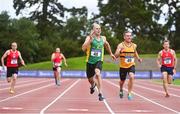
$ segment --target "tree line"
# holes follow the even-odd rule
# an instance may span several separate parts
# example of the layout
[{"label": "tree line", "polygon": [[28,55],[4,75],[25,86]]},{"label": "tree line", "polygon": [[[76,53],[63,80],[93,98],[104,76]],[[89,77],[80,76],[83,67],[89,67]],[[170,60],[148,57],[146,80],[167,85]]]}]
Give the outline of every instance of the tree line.
[{"label": "tree line", "polygon": [[[98,0],[98,6],[100,13],[96,15],[94,13],[92,18],[88,18],[88,10],[86,7],[78,8],[73,7],[69,8],[64,7],[58,0],[22,0],[24,1],[17,0],[13,0],[14,5],[13,6],[16,11],[16,15],[22,14],[24,10],[26,10],[32,7],[36,7],[29,13],[29,17],[22,17],[18,19],[12,19],[6,11],[0,12],[0,55],[2,55],[6,50],[10,48],[10,42],[16,41],[25,61],[31,63],[49,60],[52,53],[56,47],[60,47],[65,56],[70,57],[82,56],[84,54],[81,49],[81,46],[91,29],[94,22],[101,24],[102,28],[102,35],[105,35],[110,44],[113,52],[119,42],[123,41],[123,31],[127,30],[131,30],[133,34],[133,38],[134,42],[138,44],[138,51],[141,53],[157,53],[161,48],[161,42],[166,38],[170,39],[172,48],[179,52],[180,52],[180,38],[178,38],[180,35],[180,16],[180,7],[177,0],[168,1],[160,0],[145,0],[110,0],[106,3],[103,2],[103,0]],[[165,24],[160,24],[158,21],[162,18],[160,17],[164,17]],[[165,12],[163,11],[163,7],[167,7],[169,11]],[[67,14],[70,17],[66,17]]]}]

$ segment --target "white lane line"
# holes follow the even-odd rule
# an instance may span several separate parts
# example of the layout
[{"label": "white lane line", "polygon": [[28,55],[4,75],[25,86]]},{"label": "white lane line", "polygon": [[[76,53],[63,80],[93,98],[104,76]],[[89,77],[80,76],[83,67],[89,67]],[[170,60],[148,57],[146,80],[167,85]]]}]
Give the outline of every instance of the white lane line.
[{"label": "white lane line", "polygon": [[[29,93],[37,91],[41,89],[49,87],[55,84],[53,83],[54,84],[49,84],[45,86],[42,86],[38,88],[34,89],[28,91],[14,96],[6,98],[2,100],[0,100],[0,103],[6,101],[7,101],[11,99],[16,98],[20,96],[25,95]],[[67,81],[69,79],[65,80],[60,81],[62,82]]]},{"label": "white lane line", "polygon": [[70,108],[66,110],[71,111],[76,112],[74,111],[79,112],[88,112],[90,110],[86,109],[78,109]]},{"label": "white lane line", "polygon": [[64,91],[62,92],[64,93],[62,93],[55,99],[49,104],[43,108],[40,112],[40,114],[44,114],[45,111],[58,100],[63,96],[71,89],[82,79],[79,79],[77,80],[70,86]]},{"label": "white lane line", "polygon": [[[154,84],[151,82],[147,83],[146,81],[146,83],[143,81],[139,81],[141,82],[136,82],[136,83],[145,85],[149,85],[155,87],[161,87],[164,86],[160,83],[154,83]],[[179,87],[175,85],[171,85],[167,88],[170,90],[174,90],[177,91],[175,92],[180,91],[180,89],[171,88],[174,87]]]},{"label": "white lane line", "polygon": [[[155,89],[153,89],[139,85],[135,85],[135,86],[145,89],[159,93],[162,93],[163,95],[163,92]],[[175,94],[171,94],[170,92],[170,95],[177,97],[179,97],[180,99],[180,96]]]},{"label": "white lane line", "polygon": [[[180,112],[177,111],[167,107],[154,101],[147,98],[137,93],[133,92],[132,91],[133,94],[138,96],[144,99],[145,100],[150,102],[163,108],[173,112],[179,114]],[[114,86],[119,88],[119,86],[111,82],[112,81],[105,80],[105,81]],[[127,91],[129,90],[125,89],[123,90]]]},{"label": "white lane line", "polygon": [[[111,108],[109,104],[108,104],[106,99],[104,99],[103,102],[108,110],[111,114],[115,114],[113,110]],[[96,86],[96,91],[98,91],[97,87]]]},{"label": "white lane line", "polygon": [[[21,80],[20,82],[19,78],[16,84],[16,85],[19,84],[25,83],[28,82],[36,82],[38,81],[32,80],[27,80],[25,81]],[[4,81],[2,85],[1,83],[0,86],[6,86],[10,84],[6,82],[8,81]]]},{"label": "white lane line", "polygon": [[[36,82],[25,84],[15,86],[15,88],[20,88],[25,87],[31,85],[40,84],[45,82],[49,82],[53,80],[47,80],[49,81],[45,80],[44,81]],[[5,90],[9,89],[9,87],[5,87],[7,88],[0,89],[1,92],[1,90]]]}]

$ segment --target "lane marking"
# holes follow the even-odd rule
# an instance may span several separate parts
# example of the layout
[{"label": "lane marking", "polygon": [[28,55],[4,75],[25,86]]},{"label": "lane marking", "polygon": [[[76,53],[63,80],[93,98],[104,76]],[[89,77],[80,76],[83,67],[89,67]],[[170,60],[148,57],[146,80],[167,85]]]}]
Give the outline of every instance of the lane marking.
[{"label": "lane marking", "polygon": [[[19,80],[19,78],[16,84],[20,84],[28,82],[38,82],[34,80],[33,79],[31,80],[25,80],[27,81],[23,80]],[[2,82],[3,84],[0,85],[1,86],[8,86],[10,84],[6,82],[8,81]]]},{"label": "lane marking", "polygon": [[[39,84],[45,82],[49,82],[53,80],[43,80],[45,81],[36,82],[25,84],[15,86],[15,88],[20,88],[25,87],[30,85]],[[7,88],[0,89],[0,91],[9,89],[9,87],[5,87]]]},{"label": "lane marking", "polygon": [[2,107],[3,110],[22,110],[24,108],[18,107]]},{"label": "lane marking", "polygon": [[[145,85],[150,85],[149,84],[154,87],[162,87],[164,85],[161,83],[154,83],[154,84],[151,82],[150,82],[147,84],[147,81],[146,83],[143,81],[139,81],[141,82],[136,82],[136,83]],[[175,92],[180,91],[180,89],[171,88],[174,86],[175,87],[179,87],[175,85],[173,85],[169,84],[171,85],[167,88],[170,89],[173,91],[173,90],[177,91]]]},{"label": "lane marking", "polygon": [[[42,86],[38,88],[34,89],[28,91],[14,96],[6,98],[2,100],[0,100],[0,103],[6,101],[10,100],[11,99],[16,98],[20,96],[25,95],[32,92],[38,91],[38,90],[46,88],[54,85],[54,82],[53,84],[49,84],[45,86]],[[67,78],[66,80],[62,80],[61,82],[64,82],[68,80]]]},{"label": "lane marking", "polygon": [[[138,96],[144,99],[145,100],[150,102],[163,108],[173,112],[179,114],[180,112],[177,111],[167,107],[161,104],[147,98],[135,92],[132,92],[133,94]],[[119,86],[110,81],[106,80],[105,79],[106,82],[114,86],[119,88]],[[129,90],[125,89],[123,90],[127,91]]]},{"label": "lane marking", "polygon": [[151,110],[131,110],[134,112],[138,112],[139,113],[144,112],[142,113],[146,112],[151,113],[149,112],[153,113],[152,112]]},{"label": "lane marking", "polygon": [[[145,89],[153,91],[158,93],[162,93],[163,95],[164,92],[154,89],[153,89],[139,85],[135,85],[135,86]],[[180,99],[180,96],[175,94],[170,93],[170,97],[171,96],[179,97]]]},{"label": "lane marking", "polygon": [[88,109],[76,109],[70,108],[66,110],[71,111],[75,111],[80,112],[78,111],[84,112],[88,112]]},{"label": "lane marking", "polygon": [[45,111],[58,100],[63,96],[71,89],[82,79],[77,79],[79,80],[76,80],[73,84],[63,91],[63,93],[62,93],[55,99],[49,104],[43,108],[40,112],[40,114],[44,114]]},{"label": "lane marking", "polygon": [[[108,110],[111,114],[115,114],[113,110],[111,108],[109,104],[108,104],[106,99],[104,99],[103,102]],[[96,91],[98,91],[97,87],[96,86]],[[100,102],[101,102],[101,101],[100,100]]]}]

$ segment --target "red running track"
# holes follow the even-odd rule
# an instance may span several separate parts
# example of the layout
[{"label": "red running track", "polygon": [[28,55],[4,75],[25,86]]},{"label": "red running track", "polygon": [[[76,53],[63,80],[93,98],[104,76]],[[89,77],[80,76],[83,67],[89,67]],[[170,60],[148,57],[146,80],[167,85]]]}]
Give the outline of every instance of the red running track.
[{"label": "red running track", "polygon": [[165,99],[163,90],[161,84],[156,84],[149,80],[135,80],[135,84],[133,90],[133,100],[128,101],[127,96],[127,84],[125,84],[125,95],[123,99],[120,99],[118,95],[119,90],[118,83],[118,79],[103,79],[103,93],[106,99],[102,102],[98,101],[98,95],[96,91],[92,96],[89,92],[89,85],[87,79],[68,79],[66,78],[61,80],[61,86],[55,86],[54,79],[50,78],[19,78],[16,85],[16,93],[12,95],[8,93],[9,87],[6,81],[0,80],[0,114],[45,114],[176,114],[180,113],[180,87],[175,86],[171,86],[169,90],[170,90],[171,96]]}]

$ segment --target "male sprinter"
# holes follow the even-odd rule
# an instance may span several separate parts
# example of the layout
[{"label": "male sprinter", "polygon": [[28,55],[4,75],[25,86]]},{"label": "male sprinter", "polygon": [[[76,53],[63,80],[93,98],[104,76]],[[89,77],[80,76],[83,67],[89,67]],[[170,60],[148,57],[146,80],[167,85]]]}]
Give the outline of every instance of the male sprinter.
[{"label": "male sprinter", "polygon": [[11,47],[12,49],[7,50],[4,54],[1,59],[2,65],[4,67],[5,67],[4,62],[4,60],[7,56],[7,64],[6,62],[7,70],[7,82],[10,83],[10,91],[8,91],[12,94],[16,92],[15,91],[14,89],[18,73],[18,69],[19,65],[18,64],[18,59],[20,59],[21,64],[25,66],[24,60],[22,58],[21,54],[17,49],[17,43],[15,42],[14,41],[11,45]]},{"label": "male sprinter", "polygon": [[62,64],[62,60],[64,60],[64,63],[66,67],[67,65],[65,56],[61,53],[60,48],[56,48],[56,51],[52,54],[51,59],[51,60],[53,64],[53,68],[54,74],[55,82],[57,86],[60,86],[60,82],[61,74],[60,75]]},{"label": "male sprinter", "polygon": [[135,57],[137,58],[139,62],[142,62],[142,60],[139,56],[137,50],[136,51],[137,45],[133,43],[132,42],[132,33],[128,31],[125,31],[123,34],[124,37],[124,41],[118,45],[116,50],[115,55],[117,58],[120,57],[120,71],[119,69],[120,81],[119,83],[120,87],[120,92],[119,94],[120,98],[123,98],[123,86],[126,79],[126,76],[129,75],[128,90],[128,99],[131,100],[132,98],[132,94],[131,94],[133,86],[134,79],[135,73]]},{"label": "male sprinter", "polygon": [[169,97],[169,93],[167,89],[169,83],[170,85],[172,82],[172,77],[173,75],[176,71],[177,60],[175,51],[172,49],[170,49],[170,45],[168,40],[165,40],[163,43],[163,47],[164,49],[159,52],[157,60],[158,67],[162,70],[161,71],[163,78],[163,86],[165,93],[165,97]]},{"label": "male sprinter", "polygon": [[[105,36],[101,36],[101,28],[99,24],[94,23],[93,25],[93,29],[90,34],[91,35],[87,36],[85,41],[83,45],[82,46],[82,50],[85,51],[86,51],[87,57],[86,71],[88,80],[91,85],[90,89],[90,93],[93,94],[95,90],[94,91],[96,84],[98,89],[99,95],[98,93],[99,99],[99,101],[103,101],[104,97],[103,97],[101,89],[102,84],[101,73],[103,61],[104,51],[104,46],[109,53],[112,58],[115,59],[115,57],[112,53],[111,48],[108,42],[107,41]],[[95,79],[94,77],[95,75]]]}]

